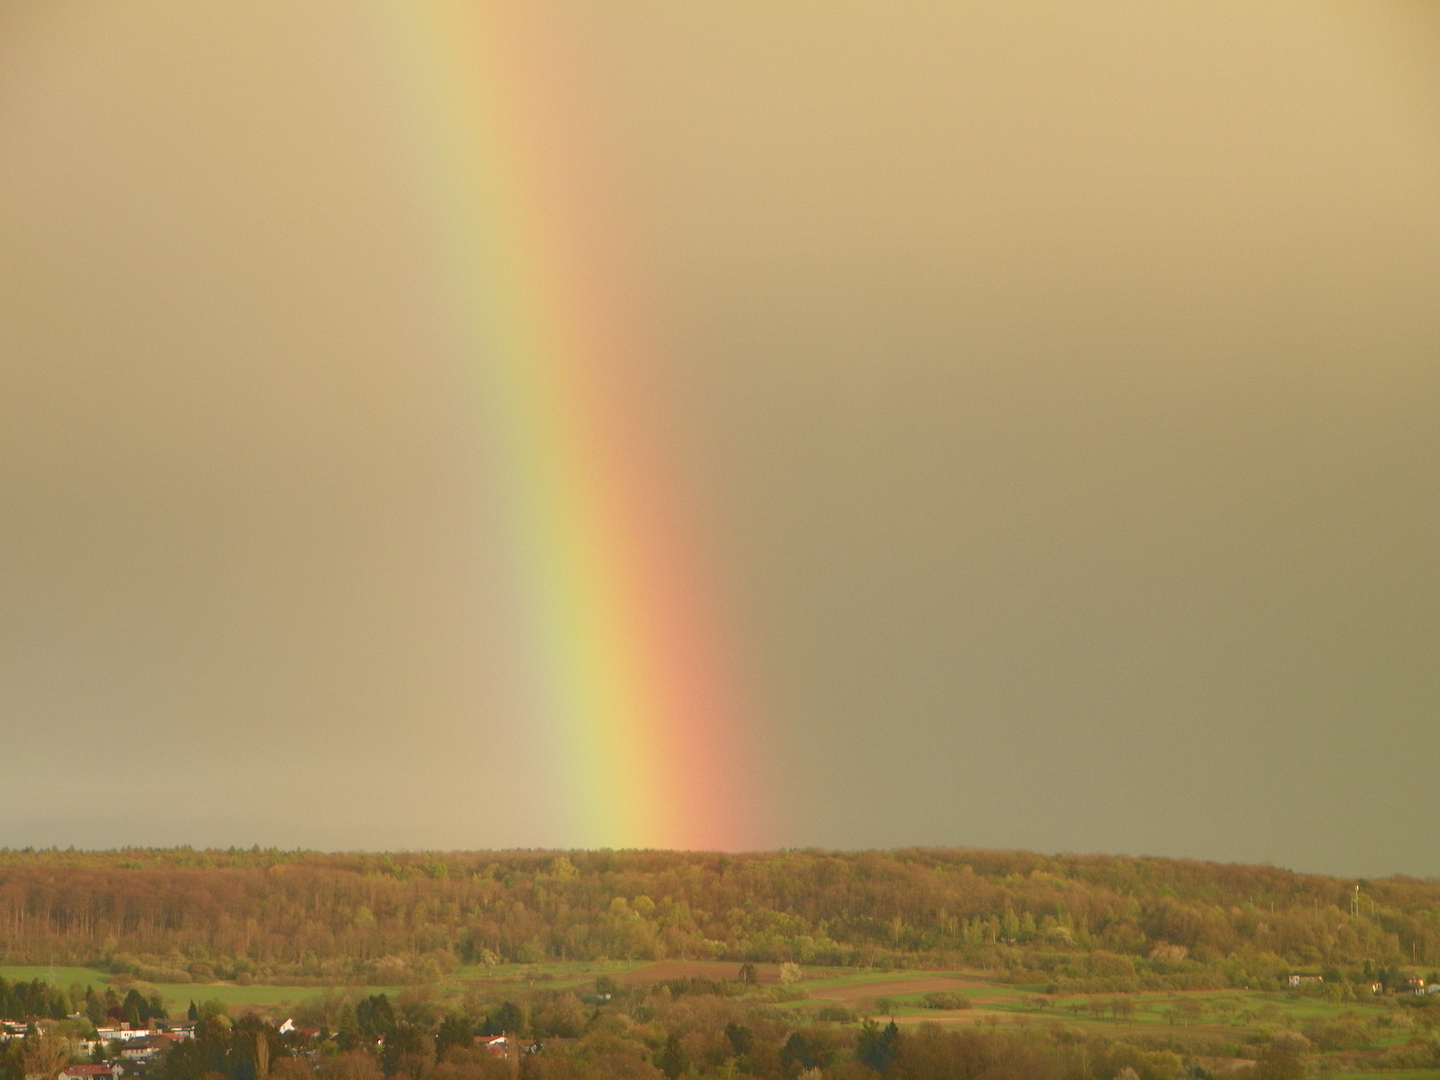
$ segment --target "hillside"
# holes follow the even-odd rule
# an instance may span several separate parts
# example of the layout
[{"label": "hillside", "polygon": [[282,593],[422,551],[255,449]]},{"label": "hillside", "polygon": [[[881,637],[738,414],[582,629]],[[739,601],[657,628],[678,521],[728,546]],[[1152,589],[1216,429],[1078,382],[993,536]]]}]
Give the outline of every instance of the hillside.
[{"label": "hillside", "polygon": [[1268,985],[1290,968],[1379,969],[1397,964],[1440,964],[1440,882],[1402,878],[1360,882],[1270,868],[1180,860],[953,849],[847,853],[808,850],[744,855],[640,851],[357,854],[178,850],[0,851],[0,963],[90,964],[166,983],[216,980],[391,984],[428,981],[458,963],[532,963],[548,960],[714,959],[847,966],[969,965],[1082,991]]}]

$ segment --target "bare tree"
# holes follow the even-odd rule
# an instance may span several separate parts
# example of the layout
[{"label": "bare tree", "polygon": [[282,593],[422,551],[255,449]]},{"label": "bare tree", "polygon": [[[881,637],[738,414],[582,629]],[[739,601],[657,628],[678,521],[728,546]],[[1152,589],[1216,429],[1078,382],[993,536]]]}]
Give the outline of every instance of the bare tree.
[{"label": "bare tree", "polygon": [[25,1076],[38,1075],[53,1079],[70,1060],[74,1048],[72,1043],[47,1027],[40,1027],[29,1030],[22,1042],[19,1055]]}]

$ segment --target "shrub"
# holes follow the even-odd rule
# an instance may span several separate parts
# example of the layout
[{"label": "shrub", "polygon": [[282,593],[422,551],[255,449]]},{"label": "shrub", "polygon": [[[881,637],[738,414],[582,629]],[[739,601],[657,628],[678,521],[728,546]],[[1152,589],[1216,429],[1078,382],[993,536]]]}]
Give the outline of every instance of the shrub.
[{"label": "shrub", "polygon": [[948,1010],[962,1010],[971,1008],[972,1004],[969,998],[956,991],[937,991],[926,993],[923,1000],[924,1007],[931,1009]]},{"label": "shrub", "polygon": [[1372,1038],[1355,1013],[1345,1013],[1338,1017],[1314,1019],[1303,1026],[1303,1034],[1321,1051],[1332,1051],[1364,1048],[1371,1044]]}]

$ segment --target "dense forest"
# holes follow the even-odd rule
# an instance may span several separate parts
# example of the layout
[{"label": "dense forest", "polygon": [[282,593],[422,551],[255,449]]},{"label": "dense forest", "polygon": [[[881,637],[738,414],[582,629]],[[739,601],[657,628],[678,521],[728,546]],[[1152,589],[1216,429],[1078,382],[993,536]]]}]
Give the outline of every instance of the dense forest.
[{"label": "dense forest", "polygon": [[1383,971],[1398,964],[1440,965],[1440,881],[1405,878],[1359,881],[1254,866],[1162,859],[951,849],[848,853],[809,850],[740,855],[642,851],[341,854],[263,850],[0,851],[0,963],[89,964],[156,982],[263,981],[312,986],[341,981],[387,985],[425,983],[461,964],[535,963],[546,960],[705,959],[878,967],[969,965],[1078,992],[1272,985],[1290,968]]}]

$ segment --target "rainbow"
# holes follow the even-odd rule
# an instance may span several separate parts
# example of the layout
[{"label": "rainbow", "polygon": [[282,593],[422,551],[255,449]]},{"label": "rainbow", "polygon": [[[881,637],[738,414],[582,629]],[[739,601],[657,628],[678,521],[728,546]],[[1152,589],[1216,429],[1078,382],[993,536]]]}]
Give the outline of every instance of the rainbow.
[{"label": "rainbow", "polygon": [[538,724],[553,769],[555,829],[576,846],[738,850],[755,846],[756,795],[743,698],[726,657],[719,605],[668,454],[655,438],[636,359],[652,349],[634,305],[626,303],[613,250],[597,239],[594,206],[566,149],[566,112],[549,95],[564,96],[563,73],[537,50],[536,23],[522,9],[410,5],[383,9],[377,32],[396,64],[396,84],[410,89],[407,118],[430,189],[436,230],[446,238],[451,301],[464,354],[473,358],[475,396],[489,434],[488,456],[518,630],[513,660],[519,676],[517,723]]}]

